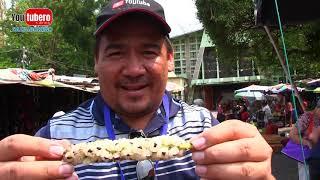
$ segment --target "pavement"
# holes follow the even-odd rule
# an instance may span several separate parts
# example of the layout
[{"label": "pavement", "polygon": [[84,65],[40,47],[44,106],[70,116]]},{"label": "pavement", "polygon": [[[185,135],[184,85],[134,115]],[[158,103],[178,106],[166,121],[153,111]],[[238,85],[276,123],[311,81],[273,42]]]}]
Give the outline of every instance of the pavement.
[{"label": "pavement", "polygon": [[297,161],[291,159],[284,155],[280,153],[274,153],[272,159],[272,172],[276,179],[279,180],[298,180],[298,168]]}]

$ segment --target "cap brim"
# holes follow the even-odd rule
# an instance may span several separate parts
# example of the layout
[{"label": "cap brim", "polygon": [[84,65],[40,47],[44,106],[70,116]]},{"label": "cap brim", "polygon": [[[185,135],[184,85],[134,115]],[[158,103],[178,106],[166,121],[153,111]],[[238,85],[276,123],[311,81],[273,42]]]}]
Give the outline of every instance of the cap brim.
[{"label": "cap brim", "polygon": [[134,12],[140,13],[144,13],[149,15],[156,19],[162,25],[164,29],[166,34],[168,34],[171,32],[171,28],[170,27],[163,18],[156,14],[156,13],[149,11],[145,9],[136,8],[132,8],[127,10],[126,10],[119,13],[113,16],[107,20],[102,23],[97,29],[94,33],[94,37],[95,36],[101,32],[106,28],[113,22],[120,17],[127,14],[132,13],[136,13]]}]

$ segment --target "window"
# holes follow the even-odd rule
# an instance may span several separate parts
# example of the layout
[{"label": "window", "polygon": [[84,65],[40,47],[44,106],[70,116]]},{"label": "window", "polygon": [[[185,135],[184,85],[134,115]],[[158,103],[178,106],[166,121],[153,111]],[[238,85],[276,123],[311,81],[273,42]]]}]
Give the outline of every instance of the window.
[{"label": "window", "polygon": [[185,53],[183,53],[185,52],[181,53],[181,57],[179,58],[184,59],[185,59]]},{"label": "window", "polygon": [[240,76],[251,76],[253,74],[252,65],[252,60],[248,59],[241,59],[239,62],[239,72]]},{"label": "window", "polygon": [[193,67],[191,67],[191,73],[193,74],[195,70],[195,68]]},{"label": "window", "polygon": [[191,60],[191,66],[195,66],[196,64],[196,60]]},{"label": "window", "polygon": [[186,60],[185,60],[183,61],[182,62],[182,66],[186,66]]},{"label": "window", "polygon": [[199,35],[197,38],[197,43],[200,45],[201,44],[202,36],[203,35]]},{"label": "window", "polygon": [[191,44],[190,50],[192,51],[196,51],[197,49],[197,44]]},{"label": "window", "polygon": [[195,52],[191,52],[190,58],[192,59],[196,59],[197,57],[197,53]]},{"label": "window", "polygon": [[174,59],[180,59],[181,57],[180,58],[180,53],[178,52],[179,53],[174,53]]},{"label": "window", "polygon": [[174,45],[174,50],[175,52],[179,52],[180,50],[180,45]]},{"label": "window", "polygon": [[196,39],[194,35],[192,35],[189,39],[190,43],[195,43],[196,41]]},{"label": "window", "polygon": [[181,66],[181,62],[179,61],[175,61],[174,64],[175,62],[175,67],[180,67]]}]

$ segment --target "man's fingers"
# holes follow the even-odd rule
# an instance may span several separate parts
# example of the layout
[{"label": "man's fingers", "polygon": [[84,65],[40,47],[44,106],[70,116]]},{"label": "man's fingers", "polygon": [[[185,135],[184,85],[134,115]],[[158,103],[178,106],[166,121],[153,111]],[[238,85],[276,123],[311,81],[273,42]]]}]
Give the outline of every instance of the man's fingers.
[{"label": "man's fingers", "polygon": [[50,160],[48,158],[44,158],[39,156],[24,156],[20,158],[19,161],[23,162],[27,162],[40,161],[45,161]]},{"label": "man's fingers", "polygon": [[[192,157],[196,164],[200,165],[217,164],[224,163],[243,162],[247,161],[251,162],[255,162],[264,161],[270,157],[272,153],[272,148],[266,143],[262,137],[261,138],[257,137],[258,138],[248,138],[232,141],[230,141],[212,146],[202,151],[196,151],[192,153]],[[265,143],[265,146],[258,145],[262,142]]]},{"label": "man's fingers", "polygon": [[[202,178],[208,179],[227,180],[257,180],[261,179],[266,180],[272,180],[274,179],[271,174],[270,159],[266,160],[268,161],[258,162],[260,163],[254,162],[235,163],[229,164],[215,164],[206,166],[198,165],[197,165],[195,170],[198,175]],[[270,177],[266,177],[266,174],[269,174]]]},{"label": "man's fingers", "polygon": [[24,156],[20,158],[20,161],[23,162],[30,162],[37,161],[38,160],[36,156]]},{"label": "man's fingers", "polygon": [[251,138],[256,136],[259,135],[261,136],[256,127],[250,124],[242,122],[239,120],[229,120],[221,123],[207,130],[206,130],[197,136],[191,139],[191,142],[196,150],[201,150],[211,146],[225,142],[230,141],[236,140],[244,138]]},{"label": "man's fingers", "polygon": [[1,179],[19,180],[30,179],[34,180],[47,179],[65,179],[73,176],[74,171],[74,167],[72,165],[66,164],[61,163],[63,162],[55,161],[40,161],[38,162],[12,162],[0,163],[0,175]]},{"label": "man's fingers", "polygon": [[36,137],[25,135],[14,135],[6,138],[0,141],[0,154],[1,154],[6,156],[0,156],[0,162],[3,161],[13,161],[18,159],[23,156],[39,156],[50,159],[56,159],[61,158],[65,148],[57,141],[52,141],[47,139]]},{"label": "man's fingers", "polygon": [[71,143],[67,140],[56,140],[53,142],[55,142],[61,145],[66,149],[71,146]]},{"label": "man's fingers", "polygon": [[71,177],[62,179],[55,179],[58,180],[78,180],[79,178],[77,174],[75,173],[73,173]]}]

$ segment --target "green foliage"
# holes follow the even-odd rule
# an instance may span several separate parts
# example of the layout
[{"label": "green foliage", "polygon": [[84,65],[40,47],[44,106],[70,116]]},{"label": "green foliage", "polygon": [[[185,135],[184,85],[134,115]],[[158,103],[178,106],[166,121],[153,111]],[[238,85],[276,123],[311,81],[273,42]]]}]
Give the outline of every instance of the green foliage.
[{"label": "green foliage", "polygon": [[[6,35],[5,42],[5,46],[0,51],[0,60],[1,58],[0,68],[14,67],[22,65],[20,63],[22,55],[22,49],[24,46],[27,50],[26,54],[30,63],[27,69],[51,68],[55,68],[59,74],[69,74],[78,73],[93,75],[94,58],[93,49],[95,41],[93,34],[95,27],[95,18],[102,6],[106,4],[108,0],[58,0],[54,1],[50,0],[22,0],[16,1],[15,5],[7,11],[6,15],[7,19],[3,21],[0,21],[0,26]],[[46,7],[52,10],[53,14],[52,32],[24,32],[22,33],[12,32],[12,27],[22,26],[26,26],[24,22],[16,22],[12,21],[12,14],[23,14],[25,10],[32,7]],[[16,50],[12,52],[6,52],[14,50]]]},{"label": "green foliage", "polygon": [[[206,29],[210,37],[214,40],[218,50],[220,58],[226,61],[230,61],[245,57],[248,57],[254,59],[262,73],[267,76],[276,75],[282,75],[283,71],[266,33],[262,27],[255,27],[254,8],[253,0],[232,0],[228,1],[224,0],[196,0],[196,5],[198,9],[198,17]],[[320,76],[320,22],[315,22],[313,23],[292,27],[285,27],[285,39],[288,50],[289,62],[290,65],[300,77],[298,78],[304,78]],[[272,34],[275,39],[279,38],[276,43],[282,48],[278,29],[272,29]]]}]

